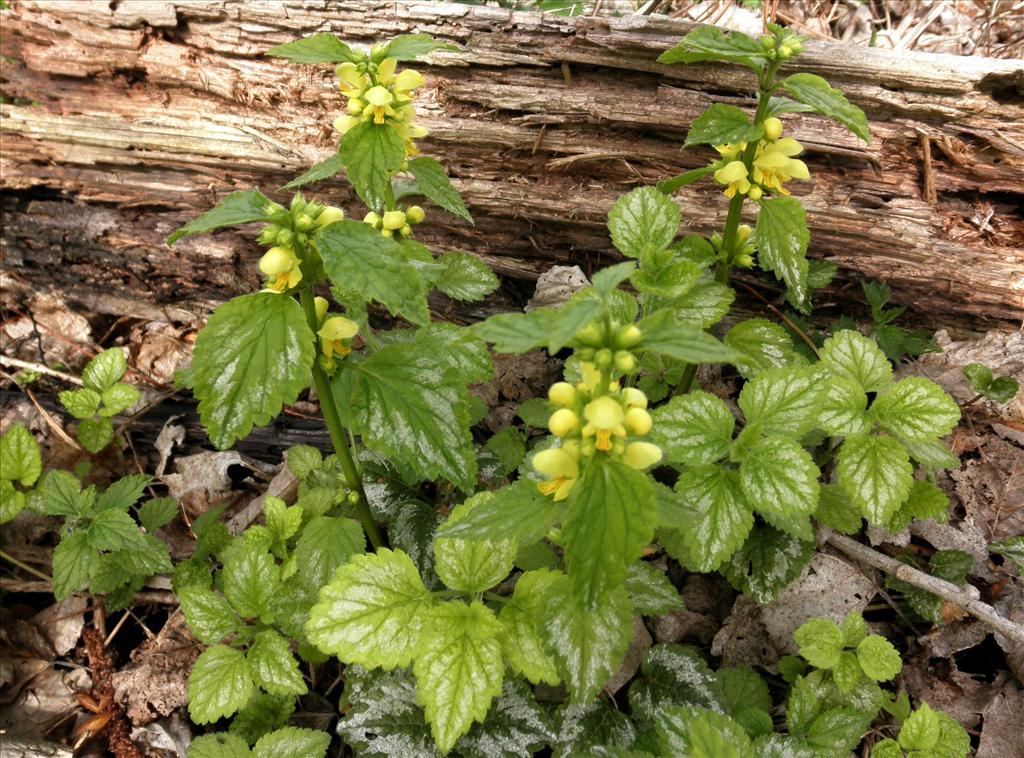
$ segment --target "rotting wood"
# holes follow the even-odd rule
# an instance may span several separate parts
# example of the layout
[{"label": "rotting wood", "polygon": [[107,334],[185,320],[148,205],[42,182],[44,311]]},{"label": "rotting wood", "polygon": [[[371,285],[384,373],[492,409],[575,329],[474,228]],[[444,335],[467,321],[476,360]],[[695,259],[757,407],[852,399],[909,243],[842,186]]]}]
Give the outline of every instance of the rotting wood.
[{"label": "rotting wood", "polygon": [[[422,31],[458,43],[463,52],[431,56],[422,119],[432,132],[423,149],[446,163],[478,222],[475,228],[435,211],[418,231],[419,239],[437,249],[471,250],[511,280],[530,280],[554,263],[578,263],[587,271],[615,258],[603,225],[608,208],[621,193],[703,164],[707,154],[677,149],[689,124],[711,101],[750,107],[751,76],[736,66],[663,67],[654,60],[692,25],[655,16],[572,19],[479,6],[431,3],[204,0],[126,3],[20,0],[5,14],[3,92],[10,103],[0,107],[5,269],[33,287],[51,286],[95,311],[183,321],[259,284],[255,265],[259,252],[245,234],[232,232],[181,242],[170,250],[162,243],[171,230],[233,189],[277,187],[330,153],[337,139],[328,126],[342,106],[329,67],[294,66],[261,55],[275,44],[325,30],[361,44],[395,34]],[[799,66],[829,79],[868,113],[874,140],[866,148],[844,130],[814,115],[793,115],[790,129],[807,147],[813,181],[805,190],[814,257],[835,261],[849,278],[881,278],[934,325],[974,325],[1020,318],[1024,310],[1024,181],[1024,63],[878,50],[811,41]],[[724,207],[712,186],[681,190],[684,229],[707,233],[723,220]],[[918,130],[929,134],[935,203],[924,197]],[[339,178],[316,189],[358,214],[352,194]],[[973,223],[984,203],[995,209],[984,229]]]}]

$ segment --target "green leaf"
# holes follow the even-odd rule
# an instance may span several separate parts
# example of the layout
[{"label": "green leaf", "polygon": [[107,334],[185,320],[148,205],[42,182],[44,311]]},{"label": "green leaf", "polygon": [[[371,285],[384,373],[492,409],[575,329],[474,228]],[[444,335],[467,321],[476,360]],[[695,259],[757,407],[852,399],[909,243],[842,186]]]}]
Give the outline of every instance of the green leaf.
[{"label": "green leaf", "polygon": [[612,266],[606,267],[594,273],[592,277],[593,289],[601,295],[608,295],[615,290],[624,282],[630,279],[637,271],[637,265],[635,261],[624,261]]},{"label": "green leaf", "polygon": [[[449,588],[470,593],[482,592],[494,586],[506,578],[512,570],[518,546],[515,539],[495,539],[471,540],[437,535],[434,541],[435,567],[439,577]],[[477,494],[455,508],[449,517],[448,523],[456,523],[495,497],[487,491]]]},{"label": "green leaf", "polygon": [[506,476],[517,469],[523,463],[526,453],[526,437],[516,426],[508,426],[498,432],[488,440],[483,447],[497,459],[499,466],[499,476]]},{"label": "green leaf", "polygon": [[740,724],[730,717],[708,710],[689,707],[670,707],[661,712],[655,723],[667,755],[687,756],[691,758],[745,758],[752,755],[752,745],[747,734]]},{"label": "green leaf", "polygon": [[696,145],[721,145],[730,143],[751,142],[760,139],[764,132],[763,125],[753,124],[743,111],[734,106],[716,103],[711,105],[699,116],[692,123],[683,146],[684,148]]},{"label": "green leaf", "polygon": [[323,651],[336,656],[346,663],[355,663],[369,668],[380,667],[387,669],[407,666],[420,647],[420,631],[425,614],[433,602],[409,556],[402,552],[381,548],[377,553],[357,555],[337,571],[333,580],[321,589],[318,603],[312,608],[305,630],[311,642]]},{"label": "green leaf", "polygon": [[189,679],[188,690],[189,715],[196,724],[211,723],[233,714],[246,704],[254,689],[251,669],[242,651],[222,645],[217,645],[204,651],[195,662]]},{"label": "green leaf", "polygon": [[122,550],[145,549],[144,535],[140,531],[134,519],[128,514],[120,510],[109,509],[99,511],[88,528],[89,542],[92,547],[97,550],[109,550],[113,551]]},{"label": "green leaf", "polygon": [[437,746],[443,752],[450,750],[457,739],[468,731],[473,722],[484,720],[492,700],[501,694],[504,671],[499,638],[502,628],[492,611],[478,601],[469,605],[453,602],[439,605],[430,612],[430,633],[426,635],[413,666],[413,672],[417,681],[417,700],[423,706]]},{"label": "green leaf", "polygon": [[896,677],[902,668],[902,661],[899,653],[889,641],[879,635],[872,635],[866,637],[857,644],[856,651],[857,658],[864,673],[871,679],[878,682],[890,681]]},{"label": "green leaf", "polygon": [[103,398],[101,393],[88,388],[83,388],[75,390],[66,390],[59,393],[58,398],[61,404],[74,418],[82,420],[92,418],[98,411]]},{"label": "green leaf", "polygon": [[985,395],[990,401],[1000,404],[1005,404],[1010,402],[1018,393],[1020,386],[1017,380],[1008,376],[1003,376],[995,379],[989,387]]},{"label": "green leaf", "polygon": [[[786,722],[789,733],[795,735],[805,734],[813,720],[822,709],[821,694],[815,686],[812,678],[817,671],[807,676],[799,676],[793,681],[789,693],[786,706]],[[794,661],[799,661],[794,656]]]},{"label": "green leaf", "polygon": [[[399,170],[406,157],[405,145],[397,131],[390,123],[376,124],[371,119],[357,124],[342,137],[339,150],[340,156],[345,163],[348,179],[367,206],[380,212],[384,210],[386,198],[391,189],[391,176]],[[348,283],[343,280],[334,280],[348,287]]]},{"label": "green leaf", "polygon": [[769,526],[758,526],[754,527],[740,549],[720,567],[720,571],[734,587],[760,604],[770,603],[776,599],[781,591],[799,576],[814,554],[814,543],[801,540]]},{"label": "green leaf", "polygon": [[599,700],[578,704],[568,703],[558,707],[557,716],[561,719],[557,731],[557,736],[552,745],[552,758],[573,758],[585,756],[589,758],[651,758],[647,752],[637,753],[631,749],[637,741],[637,732],[631,718],[611,705],[609,699],[603,698]]},{"label": "green leaf", "polygon": [[214,208],[180,227],[167,240],[168,245],[173,245],[176,241],[185,236],[205,233],[224,227],[229,227],[251,222],[267,220],[278,207],[257,190],[233,192],[218,203]]},{"label": "green leaf", "polygon": [[878,525],[886,525],[909,494],[913,480],[912,469],[906,452],[901,444],[892,438],[870,435],[856,435],[846,439],[838,454],[837,472],[840,486],[869,522]]},{"label": "green leaf", "polygon": [[672,301],[671,310],[680,321],[696,328],[705,329],[717,323],[728,311],[736,295],[732,288],[712,281],[697,285],[682,297]]},{"label": "green leaf", "polygon": [[803,536],[807,530],[799,528],[817,508],[819,496],[819,471],[812,458],[798,443],[785,437],[771,436],[765,438],[748,452],[740,466],[740,486],[748,502],[773,526],[797,537]]},{"label": "green leaf", "polygon": [[1002,404],[1007,403],[1014,397],[1019,390],[1019,384],[1016,379],[1009,376],[994,378],[992,370],[983,364],[974,363],[966,366],[962,369],[963,375],[967,379],[968,385],[973,392],[984,396],[993,402]]},{"label": "green leaf", "polygon": [[301,695],[307,693],[307,687],[298,668],[298,664],[291,652],[288,641],[274,630],[269,629],[256,633],[253,644],[247,652],[246,658],[250,666],[254,681],[268,693],[278,695]]},{"label": "green leaf", "polygon": [[892,383],[892,368],[884,353],[873,341],[857,332],[850,330],[843,330],[837,332],[825,341],[820,351],[821,362],[827,366],[834,375],[853,382],[865,392],[877,392]]},{"label": "green leaf", "polygon": [[813,666],[820,669],[831,669],[838,663],[840,653],[845,645],[844,635],[838,625],[830,620],[822,618],[813,618],[801,625],[794,633],[794,638],[799,648],[800,655]]},{"label": "green leaf", "polygon": [[941,522],[948,521],[949,499],[945,492],[931,482],[923,480],[915,480],[912,484],[908,497],[885,526],[886,530],[891,534],[897,534],[909,526],[914,519],[930,519]]},{"label": "green leaf", "polygon": [[439,162],[432,158],[421,156],[408,162],[408,170],[415,177],[419,191],[430,200],[449,212],[473,224],[473,220],[461,197],[452,184],[443,167]]},{"label": "green leaf", "polygon": [[327,158],[315,164],[304,173],[284,185],[283,189],[292,189],[331,178],[343,170],[345,165],[339,153],[334,152]]},{"label": "green leaf", "polygon": [[295,547],[295,556],[299,574],[310,589],[315,591],[326,584],[334,575],[337,568],[345,564],[351,556],[362,553],[365,549],[365,540],[361,525],[354,519],[320,516],[311,520],[303,529]]},{"label": "green leaf", "polygon": [[763,371],[753,379],[745,384],[738,399],[738,405],[745,415],[748,427],[755,425],[773,434],[799,439],[815,425],[824,388],[821,374],[815,367],[799,367],[791,366]]},{"label": "green leaf", "polygon": [[399,244],[383,237],[371,226],[358,221],[344,220],[325,227],[318,236],[318,247],[327,273],[336,285],[358,292],[361,298],[381,303],[393,314],[403,316],[413,323],[422,325],[429,322],[425,285],[416,269],[408,259]]},{"label": "green leaf", "polygon": [[352,365],[359,372],[351,397],[343,399],[352,407],[363,442],[373,450],[407,465],[427,481],[443,477],[466,491],[472,490],[476,476],[476,458],[469,427],[468,406],[465,385],[452,370],[437,362],[439,357],[416,345],[396,344],[380,349],[363,362]]},{"label": "green leaf", "polygon": [[949,715],[941,711],[937,711],[936,715],[939,722],[939,737],[936,744],[942,745],[949,758],[965,758],[971,753],[971,744],[970,737],[962,726]]},{"label": "green leaf", "polygon": [[634,680],[629,689],[629,701],[634,717],[646,721],[656,721],[660,713],[670,706],[684,705],[724,712],[727,700],[720,681],[696,648],[671,644],[659,644],[650,648],[644,655],[642,666],[642,677]]},{"label": "green leaf", "polygon": [[735,421],[726,404],[719,398],[706,392],[696,390],[684,395],[678,395],[652,413],[653,425],[650,435],[652,442],[661,448],[667,461],[692,466],[708,465],[724,458],[728,453],[731,444]]},{"label": "green leaf", "polygon": [[287,449],[286,460],[289,469],[296,478],[303,480],[315,469],[321,468],[323,461],[323,455],[318,449],[307,445],[297,445]]},{"label": "green leaf", "polygon": [[561,679],[566,683],[572,702],[581,703],[594,697],[619,666],[633,636],[632,611],[628,596],[623,589],[617,588],[607,593],[596,607],[590,609],[574,595],[568,577],[559,577],[548,589],[539,629],[547,651],[553,656]]},{"label": "green leaf", "polygon": [[538,308],[524,314],[499,314],[476,324],[471,328],[479,337],[493,344],[496,351],[503,353],[524,353],[544,346],[552,353],[558,352],[581,330],[599,315],[602,309],[602,302],[595,298],[569,302],[558,309]]},{"label": "green leaf", "polygon": [[714,169],[709,167],[702,167],[685,172],[685,173],[657,183],[656,189],[666,195],[670,195],[683,187],[693,183],[699,180],[708,174],[713,172]]},{"label": "green leaf", "polygon": [[840,655],[838,663],[831,670],[834,683],[841,693],[849,692],[863,677],[862,669],[857,657],[854,653],[847,651],[843,651]]},{"label": "green leaf", "polygon": [[505,657],[511,669],[527,678],[531,683],[536,684],[542,681],[556,687],[560,679],[555,663],[545,651],[537,627],[545,602],[545,594],[557,581],[562,574],[550,570],[542,569],[523,573],[517,581],[511,597],[501,608],[499,618],[503,628],[500,640]]},{"label": "green leaf", "polygon": [[819,758],[799,738],[775,733],[758,737],[753,743],[754,753],[758,758]]},{"label": "green leaf", "polygon": [[187,751],[188,758],[251,758],[251,752],[248,746],[241,737],[225,733],[214,733],[197,737],[189,745]]},{"label": "green leaf", "polygon": [[968,383],[969,388],[974,392],[978,394],[984,394],[991,384],[994,378],[991,368],[983,364],[977,363],[972,363],[962,368],[962,372]]},{"label": "green leaf", "polygon": [[847,707],[833,707],[826,710],[816,717],[807,730],[806,743],[816,754],[825,758],[832,756],[839,758],[845,756],[859,744],[874,717],[874,713],[866,714],[858,709]]},{"label": "green leaf", "polygon": [[309,383],[314,356],[314,336],[307,325],[302,308],[291,297],[275,293],[258,293],[237,298],[219,307],[199,334],[194,349],[192,367],[193,392],[198,399],[200,416],[213,444],[220,449],[230,447],[237,439],[245,437],[253,427],[268,424],[287,403],[293,403]]},{"label": "green leaf", "polygon": [[960,420],[960,409],[956,402],[935,383],[922,377],[909,377],[894,384],[877,397],[871,408],[871,414],[882,428],[900,438],[928,440],[949,434]]},{"label": "green leaf", "polygon": [[760,267],[772,272],[787,285],[786,298],[794,308],[805,313],[810,309],[810,290],[808,282],[808,266],[806,255],[810,235],[806,224],[804,207],[796,198],[784,197],[762,200],[754,232],[754,240],[758,250]]},{"label": "green leaf", "polygon": [[662,615],[674,610],[681,610],[684,606],[682,598],[664,572],[648,562],[638,561],[629,566],[624,584],[635,613],[644,616]]},{"label": "green leaf", "polygon": [[1024,536],[1018,536],[1005,539],[988,545],[988,552],[1000,555],[1012,561],[1018,566],[1020,572],[1024,566]]},{"label": "green leaf", "polygon": [[851,612],[846,615],[840,625],[844,638],[844,645],[847,647],[855,647],[867,636],[868,632],[866,623],[862,615],[856,612]]},{"label": "green leaf", "polygon": [[383,52],[383,56],[387,58],[394,58],[399,61],[405,61],[414,60],[436,50],[454,52],[460,49],[453,44],[436,40],[426,33],[407,35],[401,35],[394,38],[388,43]]},{"label": "green leaf", "polygon": [[720,363],[731,362],[739,357],[739,352],[723,344],[717,339],[695,327],[679,321],[676,312],[670,309],[663,309],[639,322],[638,326],[643,334],[642,342],[633,349],[637,352],[654,351],[673,358],[690,363]]},{"label": "green leaf", "polygon": [[691,521],[682,526],[682,539],[687,551],[687,556],[673,555],[693,571],[708,572],[716,569],[742,545],[753,525],[753,513],[741,490],[737,472],[713,465],[688,468],[679,476],[675,490],[686,498],[693,511]]},{"label": "green leaf", "polygon": [[53,552],[51,576],[53,581],[53,592],[56,599],[61,601],[84,587],[88,581],[96,556],[95,550],[89,545],[89,533],[81,531],[63,537]]},{"label": "green leaf", "polygon": [[0,479],[0,524],[8,523],[18,516],[27,505],[25,493],[16,490],[12,482],[5,479]]},{"label": "green leaf", "polygon": [[492,758],[496,756],[531,756],[547,744],[555,740],[556,736],[547,713],[534,697],[529,687],[520,681],[505,679],[501,697],[493,703],[485,721],[473,725],[469,732],[456,743],[458,754],[467,758]]},{"label": "green leaf", "polygon": [[509,539],[519,539],[525,543],[539,540],[552,525],[560,509],[558,505],[538,491],[535,483],[528,480],[519,480],[513,484],[491,493],[491,497],[478,502],[470,511],[455,521],[449,519],[439,531],[442,536],[469,540],[493,538],[499,536]]},{"label": "green leaf", "polygon": [[829,376],[825,383],[825,389],[821,401],[818,425],[822,430],[833,436],[849,436],[868,433],[872,426],[867,414],[867,396],[862,388],[852,380],[839,376]]},{"label": "green leaf", "polygon": [[726,709],[729,713],[736,714],[747,708],[754,708],[766,712],[772,709],[772,701],[767,685],[759,674],[752,668],[745,666],[727,668],[722,668],[714,673],[721,686]]},{"label": "green leaf", "polygon": [[327,63],[360,62],[364,56],[352,49],[332,34],[326,33],[319,33],[302,39],[276,46],[266,51],[266,55],[273,57],[282,57],[293,63],[308,64]]},{"label": "green leaf", "polygon": [[245,545],[225,561],[220,577],[222,591],[236,612],[244,618],[259,618],[267,612],[280,584],[280,569],[270,554],[255,546]]},{"label": "green leaf", "polygon": [[658,62],[664,64],[682,63],[686,64],[709,61],[722,61],[739,63],[759,72],[765,64],[764,50],[758,42],[739,32],[723,33],[722,29],[712,26],[702,26],[690,32],[674,47],[658,56]]},{"label": "green leaf", "polygon": [[435,286],[453,299],[465,302],[482,300],[499,286],[499,280],[488,265],[471,254],[462,252],[453,252],[439,256],[436,261],[444,268]]},{"label": "green leaf", "polygon": [[621,585],[630,564],[639,558],[644,547],[652,540],[658,517],[653,490],[646,475],[618,461],[608,459],[595,462],[587,468],[567,499],[562,525],[567,572],[576,592],[588,607],[594,607],[608,590]]},{"label": "green leaf", "polygon": [[935,576],[957,585],[963,585],[974,566],[974,557],[964,551],[958,550],[940,550],[933,554],[929,562],[930,571]]},{"label": "green leaf", "polygon": [[840,123],[866,143],[870,142],[867,119],[863,111],[849,102],[842,91],[831,87],[826,80],[819,76],[808,73],[796,73],[782,80],[780,84],[794,99],[810,107],[816,112]]},{"label": "green leaf", "polygon": [[958,468],[960,464],[960,459],[952,454],[947,446],[943,442],[932,440],[915,440],[905,439],[900,441],[912,459],[931,472],[942,469]]},{"label": "green leaf", "polygon": [[749,319],[736,324],[723,336],[723,342],[743,356],[735,362],[742,376],[749,379],[765,369],[781,367],[797,361],[797,355],[789,335],[782,327],[764,319]]},{"label": "green leaf", "polygon": [[608,213],[608,226],[613,243],[620,252],[629,257],[642,259],[667,248],[675,237],[680,223],[680,210],[676,203],[653,187],[640,187],[619,198]]},{"label": "green leaf", "polygon": [[670,300],[685,296],[695,285],[704,273],[703,269],[692,261],[681,260],[653,270],[647,269],[637,272],[633,277],[633,284],[639,292]]},{"label": "green leaf", "polygon": [[115,482],[97,499],[96,506],[97,511],[112,509],[126,511],[137,502],[152,479],[146,475],[131,475],[122,478]]},{"label": "green leaf", "polygon": [[194,637],[207,644],[216,644],[239,630],[242,626],[231,607],[223,597],[209,589],[198,585],[190,585],[179,589],[176,593],[178,597],[183,614]]},{"label": "green leaf", "polygon": [[464,384],[474,384],[490,380],[494,374],[492,361],[485,342],[469,330],[443,323],[433,323],[425,327],[415,330],[413,341],[421,350],[449,367],[459,375]]},{"label": "green leaf", "polygon": [[819,505],[814,517],[823,524],[844,534],[853,534],[860,531],[862,517],[859,509],[838,485],[830,483],[821,485]]},{"label": "green leaf", "polygon": [[102,393],[102,400],[103,406],[99,411],[100,415],[110,417],[115,416],[137,404],[141,397],[139,391],[132,386],[124,383],[118,382]]},{"label": "green leaf", "polygon": [[399,670],[391,672],[367,672],[357,666],[346,669],[346,693],[351,707],[337,725],[338,731],[348,745],[360,756],[371,758],[442,758],[432,738],[422,710],[417,704],[414,680],[409,671]]},{"label": "green leaf", "polygon": [[929,751],[937,747],[940,734],[940,726],[938,715],[926,702],[922,702],[918,709],[913,712],[901,727],[899,735],[899,744],[906,751],[918,750]]},{"label": "green leaf", "polygon": [[331,740],[330,735],[324,731],[288,726],[263,736],[257,741],[253,748],[253,758],[324,758]]},{"label": "green leaf", "polygon": [[410,500],[401,504],[397,514],[389,525],[388,535],[391,546],[408,554],[416,567],[421,577],[425,577],[429,586],[435,583],[433,540],[440,521],[440,516],[435,507],[418,500]]},{"label": "green leaf", "polygon": [[19,483],[24,487],[31,487],[39,478],[42,471],[42,459],[37,441],[24,425],[15,422],[0,439],[0,479]]},{"label": "green leaf", "polygon": [[95,454],[99,453],[109,445],[113,437],[114,432],[112,423],[109,418],[94,418],[81,421],[76,430],[76,435],[79,441],[86,450]]}]

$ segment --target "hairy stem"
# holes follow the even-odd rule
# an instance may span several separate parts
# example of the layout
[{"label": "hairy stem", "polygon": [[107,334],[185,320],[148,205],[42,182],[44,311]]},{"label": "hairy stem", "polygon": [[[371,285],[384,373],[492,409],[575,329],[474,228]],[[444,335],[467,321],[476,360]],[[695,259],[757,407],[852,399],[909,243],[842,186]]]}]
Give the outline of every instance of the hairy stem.
[{"label": "hairy stem", "polygon": [[1024,627],[1002,616],[991,606],[981,600],[977,589],[969,585],[961,588],[949,582],[927,574],[909,565],[882,554],[850,538],[827,529],[820,529],[818,542],[825,542],[832,545],[848,556],[889,574],[898,579],[937,596],[961,608],[1017,644],[1024,644]]},{"label": "hairy stem", "polygon": [[[358,517],[374,549],[380,548],[384,543],[367,501],[360,474],[355,463],[328,378],[321,367],[315,361],[312,370],[314,383],[326,425],[348,486],[358,494],[359,500],[356,506]],[[302,291],[300,298],[311,329],[314,333],[318,330],[313,290],[307,288]]]}]

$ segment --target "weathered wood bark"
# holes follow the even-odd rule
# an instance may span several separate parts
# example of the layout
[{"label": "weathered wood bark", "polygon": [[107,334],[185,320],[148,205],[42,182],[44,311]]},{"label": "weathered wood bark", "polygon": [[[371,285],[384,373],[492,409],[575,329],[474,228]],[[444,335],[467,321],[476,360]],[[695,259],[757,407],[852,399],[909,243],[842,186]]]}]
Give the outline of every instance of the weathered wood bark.
[{"label": "weathered wood bark", "polygon": [[[182,320],[257,284],[256,247],[239,233],[183,241],[170,251],[162,242],[172,229],[234,189],[277,187],[330,153],[337,141],[329,125],[342,106],[329,67],[296,66],[261,56],[271,46],[319,31],[330,31],[357,44],[419,30],[459,43],[464,51],[431,58],[422,119],[432,132],[423,149],[446,163],[478,222],[474,227],[433,212],[418,237],[438,249],[470,249],[513,280],[529,280],[554,263],[575,262],[587,269],[615,257],[603,224],[609,205],[623,192],[703,164],[708,155],[678,148],[690,122],[712,101],[750,106],[751,77],[737,66],[659,66],[654,59],[692,27],[659,17],[567,18],[456,4],[346,0],[16,0],[3,16],[2,177],[5,269],[34,286],[54,286],[100,312]],[[811,42],[799,66],[826,77],[869,113],[873,142],[866,148],[844,130],[815,115],[793,116],[790,129],[807,147],[813,181],[803,187],[813,236],[811,255],[839,263],[847,277],[880,277],[935,325],[981,325],[1024,315],[1024,63],[875,50]],[[722,223],[725,208],[715,188],[705,185],[680,192],[685,227],[704,232]],[[316,189],[359,214],[352,195],[340,178]],[[922,170],[924,145],[930,146],[930,172]]]}]

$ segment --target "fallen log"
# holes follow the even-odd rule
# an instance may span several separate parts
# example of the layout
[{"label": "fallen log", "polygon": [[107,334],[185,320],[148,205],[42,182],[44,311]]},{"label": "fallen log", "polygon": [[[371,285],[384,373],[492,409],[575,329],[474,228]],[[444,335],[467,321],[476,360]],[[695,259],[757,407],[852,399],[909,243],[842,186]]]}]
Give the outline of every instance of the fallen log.
[{"label": "fallen log", "polygon": [[[337,140],[329,125],[342,106],[329,66],[294,66],[261,54],[271,46],[324,30],[361,44],[402,33],[425,32],[461,45],[460,53],[435,53],[423,67],[428,79],[422,120],[431,131],[422,148],[445,162],[475,218],[475,226],[433,211],[417,237],[437,250],[462,249],[478,254],[512,283],[497,307],[520,306],[537,275],[553,264],[577,263],[587,271],[616,259],[603,223],[608,209],[621,193],[704,164],[707,153],[678,150],[690,122],[712,101],[751,107],[752,78],[744,69],[715,65],[661,67],[654,59],[693,26],[657,16],[567,18],[488,7],[439,3],[302,0],[147,0],[143,2],[17,0],[4,14],[1,178],[5,271],[33,287],[50,287],[95,312],[179,321],[204,314],[224,298],[258,287],[257,248],[244,233],[230,232],[164,245],[168,232],[233,190],[258,186],[269,192],[331,153]],[[888,281],[902,302],[933,327],[979,328],[1021,318],[1024,308],[1024,62],[877,50],[811,41],[797,65],[827,78],[868,113],[873,140],[867,147],[836,125],[812,114],[792,115],[789,129],[806,145],[813,180],[803,189],[812,234],[811,255],[842,267],[837,289],[865,276]],[[684,229],[710,233],[725,219],[718,192],[706,183],[679,191]],[[355,197],[339,176],[315,189],[359,215]]]}]

